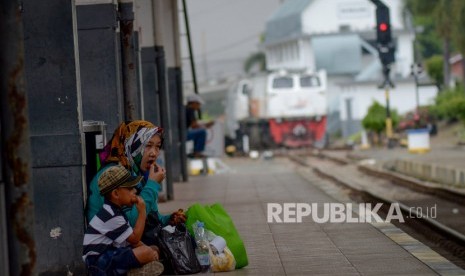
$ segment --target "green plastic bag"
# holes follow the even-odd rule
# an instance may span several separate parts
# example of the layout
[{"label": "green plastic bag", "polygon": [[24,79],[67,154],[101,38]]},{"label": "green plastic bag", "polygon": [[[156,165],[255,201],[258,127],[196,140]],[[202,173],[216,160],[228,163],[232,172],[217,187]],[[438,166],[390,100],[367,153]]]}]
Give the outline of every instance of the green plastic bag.
[{"label": "green plastic bag", "polygon": [[200,221],[204,222],[205,228],[211,231],[215,234],[224,238],[225,239],[230,250],[233,254],[236,261],[236,269],[244,267],[248,265],[248,260],[246,251],[244,244],[235,227],[232,220],[221,204],[217,203],[210,206],[207,205],[203,206],[197,203],[189,207],[186,213],[187,217],[187,221],[186,224],[191,235],[194,235],[192,226],[196,221]]}]

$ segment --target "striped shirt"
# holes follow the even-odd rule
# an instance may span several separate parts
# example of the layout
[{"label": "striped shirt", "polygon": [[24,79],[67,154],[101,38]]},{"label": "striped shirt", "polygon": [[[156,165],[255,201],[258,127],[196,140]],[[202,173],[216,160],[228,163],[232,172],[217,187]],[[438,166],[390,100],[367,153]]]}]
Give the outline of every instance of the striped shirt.
[{"label": "striped shirt", "polygon": [[83,245],[83,260],[85,261],[87,257],[93,255],[98,256],[108,249],[116,248],[128,246],[129,244],[126,240],[133,232],[133,230],[129,224],[126,216],[118,206],[105,199],[103,207],[91,220],[84,236]]}]

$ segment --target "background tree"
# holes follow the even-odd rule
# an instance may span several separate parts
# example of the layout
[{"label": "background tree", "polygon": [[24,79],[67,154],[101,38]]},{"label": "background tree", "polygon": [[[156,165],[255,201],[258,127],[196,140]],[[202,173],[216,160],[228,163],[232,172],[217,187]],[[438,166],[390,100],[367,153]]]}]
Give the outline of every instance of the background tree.
[{"label": "background tree", "polygon": [[437,34],[442,39],[443,55],[443,81],[445,89],[449,87],[450,79],[450,68],[449,61],[451,53],[451,41],[453,29],[456,20],[454,15],[452,12],[452,6],[458,1],[464,1],[462,0],[406,0],[406,7],[411,11],[414,16],[423,17],[429,17],[433,20]]},{"label": "background tree", "polygon": [[463,92],[463,85],[459,85],[454,88],[446,90],[442,93],[437,96],[435,100],[435,105],[431,106],[431,110],[432,114],[438,118],[447,120],[452,121],[459,119],[465,124],[465,95]]},{"label": "background tree", "polygon": [[[368,131],[374,132],[379,138],[381,134],[386,128],[386,108],[378,102],[374,101],[372,105],[369,108],[366,116],[363,118],[362,123],[363,127]],[[391,117],[394,130],[399,122],[399,117],[397,111],[391,108]]]},{"label": "background tree", "polygon": [[[259,51],[251,54],[247,57],[244,63],[244,70],[247,74],[250,73],[253,68],[257,66],[259,72],[263,72],[266,71],[266,56],[264,52]],[[263,43],[265,40],[265,35],[262,33],[259,38],[260,43]]]},{"label": "background tree", "polygon": [[457,50],[461,53],[462,57],[462,66],[463,72],[462,79],[465,83],[465,25],[465,1],[461,0],[454,0],[452,4],[454,14],[455,22],[453,29],[453,38],[454,44]]},{"label": "background tree", "polygon": [[420,31],[416,34],[415,51],[416,57],[415,55],[416,61],[421,61],[429,58],[436,55],[442,55],[442,48],[441,41],[440,37],[436,33],[433,19],[430,17],[417,17],[414,21]]},{"label": "background tree", "polygon": [[443,89],[442,88],[442,84],[444,83],[443,66],[443,57],[439,55],[435,55],[426,60],[425,64],[426,66],[426,70],[431,79],[433,79],[435,83],[439,90]]},{"label": "background tree", "polygon": [[244,70],[246,73],[250,73],[250,72],[254,66],[258,66],[258,71],[263,73],[266,69],[266,57],[264,53],[262,52],[257,52],[252,54],[245,60],[244,65]]}]

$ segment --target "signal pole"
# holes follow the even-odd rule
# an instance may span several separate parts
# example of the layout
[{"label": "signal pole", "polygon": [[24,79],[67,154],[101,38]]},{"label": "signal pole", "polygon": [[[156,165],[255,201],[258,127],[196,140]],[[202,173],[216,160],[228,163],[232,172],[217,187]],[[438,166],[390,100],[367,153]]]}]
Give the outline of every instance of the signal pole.
[{"label": "signal pole", "polygon": [[395,59],[394,55],[395,51],[394,45],[392,40],[389,8],[380,0],[369,0],[376,5],[376,23],[377,45],[380,60],[382,64],[384,81],[378,88],[385,88],[386,108],[386,135],[388,139],[388,148],[392,148],[392,138],[393,134],[392,127],[392,122],[390,110],[389,87],[394,88],[394,85],[390,79],[390,74],[391,64],[394,63]]},{"label": "signal pole", "polygon": [[388,145],[390,145],[390,141],[393,135],[392,126],[392,120],[390,110],[390,102],[389,91],[389,87],[394,87],[389,77],[390,69],[389,67],[385,66],[383,69],[383,74],[385,79],[383,85],[385,89],[386,109],[386,135],[388,139]]},{"label": "signal pole", "polygon": [[420,105],[419,96],[418,86],[419,86],[418,80],[418,76],[422,73],[423,69],[421,63],[413,63],[411,66],[411,74],[414,78],[415,83],[416,101],[416,114],[418,117],[419,113],[419,109]]}]

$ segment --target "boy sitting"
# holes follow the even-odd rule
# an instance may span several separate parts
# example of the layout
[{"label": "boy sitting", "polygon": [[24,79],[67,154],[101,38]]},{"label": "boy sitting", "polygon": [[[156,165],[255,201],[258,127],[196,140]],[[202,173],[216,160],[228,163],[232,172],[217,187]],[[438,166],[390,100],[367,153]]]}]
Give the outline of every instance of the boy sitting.
[{"label": "boy sitting", "polygon": [[[85,234],[83,244],[83,257],[90,275],[125,275],[130,269],[137,268],[149,263],[154,262],[150,266],[155,268],[157,275],[161,274],[163,270],[163,265],[157,261],[159,258],[156,248],[149,247],[143,244],[140,240],[145,226],[146,214],[145,203],[141,197],[137,196],[135,186],[142,180],[142,176],[132,176],[130,172],[124,167],[120,165],[116,165],[103,172],[99,179],[98,183],[100,194],[105,197],[103,207],[90,222]],[[129,224],[127,218],[122,210],[122,206],[131,206],[135,204],[139,214],[134,229]]]}]

